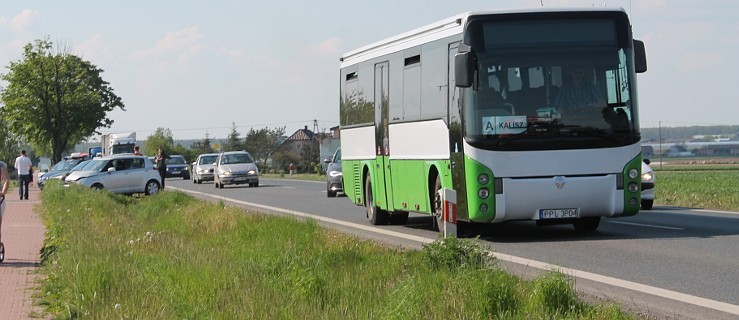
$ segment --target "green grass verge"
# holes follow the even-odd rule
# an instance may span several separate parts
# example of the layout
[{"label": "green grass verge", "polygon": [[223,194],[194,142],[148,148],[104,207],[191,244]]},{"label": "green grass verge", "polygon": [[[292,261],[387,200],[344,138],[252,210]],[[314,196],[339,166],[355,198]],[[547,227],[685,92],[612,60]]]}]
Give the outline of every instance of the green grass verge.
[{"label": "green grass verge", "polygon": [[152,197],[134,198],[74,187],[66,188],[51,184],[43,190],[40,208],[47,231],[42,257],[44,278],[41,285],[40,301],[55,318],[66,319],[86,318],[99,319],[127,318],[146,319],[494,319],[626,319],[631,318],[612,304],[588,304],[580,300],[573,289],[572,280],[559,273],[547,273],[532,281],[524,281],[501,271],[477,243],[471,240],[449,239],[432,243],[417,251],[388,248],[321,227],[314,222],[245,212],[241,209],[199,201],[179,192],[165,192]]},{"label": "green grass verge", "polygon": [[673,170],[656,170],[655,202],[661,204],[686,207],[739,211],[739,170],[729,170],[717,168],[688,168],[680,167]]}]

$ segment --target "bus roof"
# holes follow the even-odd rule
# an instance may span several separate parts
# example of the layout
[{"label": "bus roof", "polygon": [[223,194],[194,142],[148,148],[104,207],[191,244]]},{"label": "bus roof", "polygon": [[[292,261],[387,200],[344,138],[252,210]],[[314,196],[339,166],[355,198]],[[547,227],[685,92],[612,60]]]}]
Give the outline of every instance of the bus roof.
[{"label": "bus roof", "polygon": [[596,7],[566,8],[560,8],[505,9],[493,10],[470,11],[453,16],[401,34],[387,38],[345,53],[340,59],[340,67],[343,68],[349,66],[380,56],[396,52],[428,42],[461,33],[466,22],[470,16],[531,13],[580,12],[626,12],[623,8]]}]

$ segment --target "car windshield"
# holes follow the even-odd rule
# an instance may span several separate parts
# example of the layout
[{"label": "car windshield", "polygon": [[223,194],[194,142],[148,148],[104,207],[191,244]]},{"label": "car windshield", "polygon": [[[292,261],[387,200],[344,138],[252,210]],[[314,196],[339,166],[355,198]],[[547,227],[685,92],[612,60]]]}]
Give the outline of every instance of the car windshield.
[{"label": "car windshield", "polygon": [[166,160],[166,164],[171,165],[177,165],[186,164],[184,157],[180,156],[172,156],[170,159]]},{"label": "car windshield", "polygon": [[78,164],[71,169],[69,170],[72,171],[79,171],[83,170],[86,165],[90,162],[90,160],[86,160],[84,161],[83,161]]},{"label": "car windshield", "polygon": [[61,171],[67,171],[71,169],[77,165],[80,161],[78,160],[63,160],[65,161],[61,161],[55,165],[54,166],[50,171],[50,172]]},{"label": "car windshield", "polygon": [[238,153],[236,154],[225,154],[223,155],[221,160],[221,164],[230,164],[249,163],[253,163],[253,161],[251,157],[248,153]]},{"label": "car windshield", "polygon": [[332,162],[337,163],[341,163],[341,149],[337,149],[337,150],[335,154]]},{"label": "car windshield", "polygon": [[216,162],[217,156],[218,155],[211,155],[207,156],[201,156],[199,161],[198,164],[212,164]]},{"label": "car windshield", "polygon": [[102,171],[110,161],[111,160],[95,159],[89,162],[83,169],[85,170],[83,171]]}]

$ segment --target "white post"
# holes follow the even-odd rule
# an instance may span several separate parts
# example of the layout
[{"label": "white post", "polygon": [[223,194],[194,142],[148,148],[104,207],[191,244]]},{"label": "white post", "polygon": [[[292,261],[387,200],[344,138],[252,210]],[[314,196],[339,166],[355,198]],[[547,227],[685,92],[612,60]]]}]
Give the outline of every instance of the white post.
[{"label": "white post", "polygon": [[443,217],[442,231],[445,238],[452,236],[457,236],[457,202],[456,191],[452,189],[444,188],[440,191],[442,194],[442,198],[443,212],[442,219]]}]

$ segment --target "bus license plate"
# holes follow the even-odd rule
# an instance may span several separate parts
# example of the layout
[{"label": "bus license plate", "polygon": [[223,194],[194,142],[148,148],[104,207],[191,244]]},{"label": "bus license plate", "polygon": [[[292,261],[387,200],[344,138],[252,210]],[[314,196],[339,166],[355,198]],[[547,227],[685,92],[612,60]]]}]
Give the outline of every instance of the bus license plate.
[{"label": "bus license plate", "polygon": [[540,210],[540,219],[551,219],[572,218],[579,218],[579,209],[575,208],[569,209],[544,209]]}]

